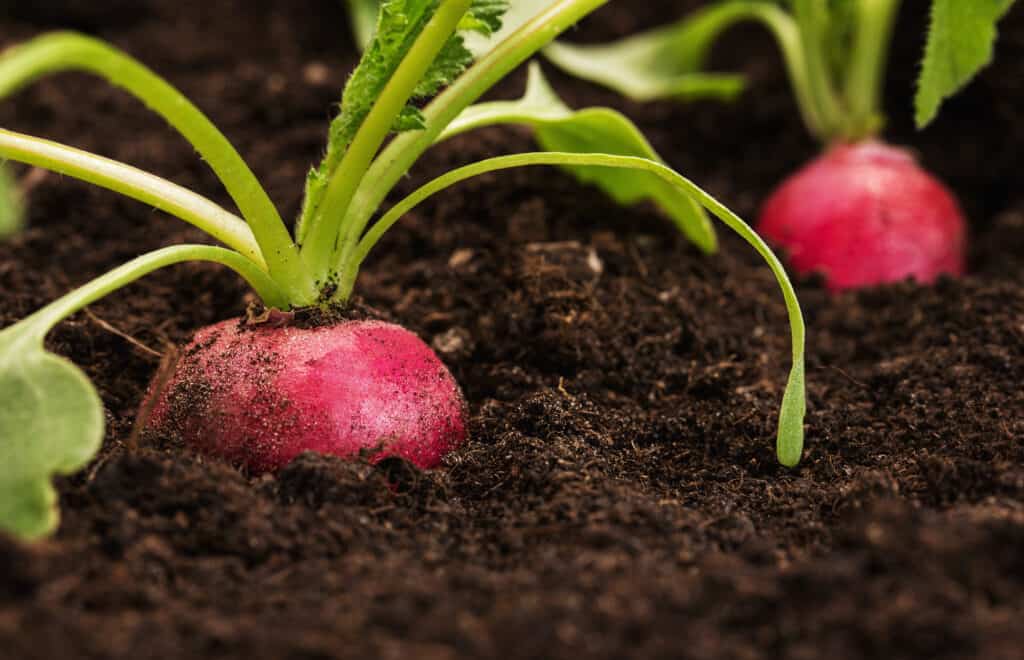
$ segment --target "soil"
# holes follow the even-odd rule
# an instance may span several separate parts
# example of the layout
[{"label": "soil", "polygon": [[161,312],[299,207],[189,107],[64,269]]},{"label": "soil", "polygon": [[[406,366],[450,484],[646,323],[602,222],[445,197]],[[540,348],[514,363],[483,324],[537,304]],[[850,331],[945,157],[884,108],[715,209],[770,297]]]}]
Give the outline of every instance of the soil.
[{"label": "soil", "polygon": [[[925,2],[906,3],[889,81],[890,140],[908,145],[959,194],[972,221],[971,276],[928,288],[902,284],[832,298],[815,279],[798,282],[809,327],[807,453],[799,469],[786,471],[775,462],[772,437],[790,347],[781,298],[767,269],[746,246],[723,231],[721,255],[704,258],[649,207],[622,209],[556,171],[535,169],[483,177],[428,202],[390,233],[367,264],[358,289],[365,303],[402,322],[433,344],[463,386],[470,406],[471,440],[439,470],[423,473],[394,459],[375,466],[305,455],[275,476],[251,476],[166,443],[134,445],[131,421],[167,344],[183,345],[198,327],[245,312],[252,298],[238,278],[214,266],[185,265],[157,273],[59,326],[48,342],[92,376],[106,405],[108,430],[103,452],[89,470],[60,482],[64,522],[55,538],[31,547],[0,537],[0,656],[12,658],[822,658],[1017,658],[1024,640],[1024,268],[1024,177],[1017,158],[1024,139],[1024,9],[1014,9],[1003,28],[995,63],[922,134],[912,131],[908,93],[918,66]],[[337,0],[71,1],[3,2],[1,46],[58,26],[90,31],[128,49],[179,86],[231,136],[289,217],[297,212],[304,173],[319,155],[332,103],[357,56]],[[737,104],[631,104],[604,90],[552,73],[553,83],[574,106],[608,104],[632,115],[667,160],[749,219],[774,183],[816,152],[798,120],[774,45],[759,29],[735,30],[715,53],[716,64],[748,72],[753,90]],[[145,250],[203,238],[198,232],[134,202],[58,176],[32,177],[30,229],[0,246],[0,325],[6,325],[76,285]],[[214,178],[189,147],[123,93],[81,75],[62,75],[34,86],[0,108],[0,125],[65,141],[136,164],[227,203]],[[398,193],[459,162],[530,147],[528,133],[498,128],[464,136],[429,153]],[[605,39],[681,16],[697,2],[656,0],[608,6],[570,36],[585,42]],[[518,95],[525,80],[521,70],[492,92],[497,98]]]}]

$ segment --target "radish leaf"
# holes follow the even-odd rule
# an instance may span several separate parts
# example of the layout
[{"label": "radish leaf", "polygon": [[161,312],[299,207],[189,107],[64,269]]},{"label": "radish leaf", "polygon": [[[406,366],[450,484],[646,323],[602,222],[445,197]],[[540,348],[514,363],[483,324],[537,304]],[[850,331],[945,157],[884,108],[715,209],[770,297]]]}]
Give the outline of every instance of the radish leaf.
[{"label": "radish leaf", "polygon": [[103,434],[103,409],[98,395],[83,372],[69,361],[44,350],[43,337],[48,327],[28,320],[0,332],[0,440],[0,462],[4,467],[0,474],[0,530],[28,539],[36,538],[55,530],[58,521],[57,496],[49,480],[56,474],[70,474],[84,467],[99,448]]},{"label": "radish leaf", "polygon": [[993,55],[997,21],[1009,10],[1014,0],[933,0],[930,27],[915,102],[915,119],[918,127],[923,128],[934,119],[942,102],[965,86],[975,74],[991,62]]},{"label": "radish leaf", "polygon": [[[497,124],[523,124],[533,129],[539,144],[547,151],[579,153],[598,153],[645,158],[659,163],[663,162],[637,127],[624,115],[608,108],[591,108],[574,111],[564,104],[546,80],[539,65],[535,62],[530,65],[526,94],[519,100],[484,103],[469,107],[453,121],[439,139],[444,139],[481,126]],[[598,186],[620,204],[627,205],[650,199],[665,211],[691,241],[706,252],[715,252],[716,240],[714,230],[703,208],[688,195],[661,177],[644,170],[569,165],[565,168],[583,182]]]},{"label": "radish leaf", "polygon": [[375,32],[380,0],[346,0],[349,12],[352,31],[359,49],[364,49],[371,41]]},{"label": "radish leaf", "polygon": [[[304,204],[297,232],[299,243],[303,242],[327,189],[330,179],[341,163],[350,145],[386,87],[439,7],[441,0],[386,0],[381,3],[375,32],[360,61],[343,89],[340,113],[330,124],[326,155],[319,166],[311,170],[307,178]],[[456,33],[448,39],[421,78],[391,127],[398,132],[424,128],[423,114],[413,101],[432,96],[453,80],[472,63],[473,55],[465,46],[463,34]],[[507,0],[473,0],[458,29],[488,35],[500,28],[500,17],[507,5]]]},{"label": "radish leaf", "polygon": [[[667,27],[655,29],[605,45],[574,45],[557,41],[545,49],[544,55],[562,69],[580,78],[601,84],[637,101],[646,101],[669,98],[686,100],[708,97],[730,100],[743,90],[743,79],[740,75],[705,73],[701,72],[706,53],[713,40],[724,27],[714,13],[701,12]],[[761,6],[767,3],[741,3]]]},{"label": "radish leaf", "polygon": [[490,35],[475,33],[466,34],[466,45],[476,58],[480,58],[500,44],[509,36],[543,11],[551,8],[557,4],[557,0],[516,0],[505,3],[508,7],[506,12],[501,16],[500,27]]},{"label": "radish leaf", "polygon": [[[490,50],[506,36],[512,32],[545,7],[553,4],[552,0],[518,0],[512,5],[506,0],[492,0],[488,2],[478,2],[460,29],[469,31],[476,25],[485,29],[478,34],[470,32],[465,35],[465,46],[477,57]],[[365,49],[370,43],[376,30],[377,17],[381,4],[381,0],[346,0],[349,10],[352,32],[360,49]]]},{"label": "radish leaf", "polygon": [[188,261],[207,261],[221,264],[234,270],[252,286],[268,305],[283,306],[287,300],[279,286],[249,259],[234,251],[207,245],[178,245],[157,250],[136,258],[72,291],[19,322],[0,331],[0,518],[0,531],[32,540],[54,531],[58,522],[55,492],[50,482],[54,475],[70,474],[83,468],[99,449],[103,436],[104,421],[102,402],[85,374],[69,361],[46,351],[43,343],[46,334],[61,321],[95,301],[160,268]]}]

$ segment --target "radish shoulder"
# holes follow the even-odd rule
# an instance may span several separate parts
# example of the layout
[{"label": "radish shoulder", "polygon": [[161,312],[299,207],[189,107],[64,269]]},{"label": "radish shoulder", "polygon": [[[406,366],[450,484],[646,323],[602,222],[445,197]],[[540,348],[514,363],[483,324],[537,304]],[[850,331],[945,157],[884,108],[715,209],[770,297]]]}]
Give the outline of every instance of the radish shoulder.
[{"label": "radish shoulder", "polygon": [[909,152],[874,140],[835,146],[785,181],[764,205],[756,228],[764,238],[788,251],[790,264],[800,273],[822,272],[831,291],[876,285],[911,278],[927,284],[943,274],[958,276],[965,272],[966,221],[956,201],[946,187],[920,167]]}]

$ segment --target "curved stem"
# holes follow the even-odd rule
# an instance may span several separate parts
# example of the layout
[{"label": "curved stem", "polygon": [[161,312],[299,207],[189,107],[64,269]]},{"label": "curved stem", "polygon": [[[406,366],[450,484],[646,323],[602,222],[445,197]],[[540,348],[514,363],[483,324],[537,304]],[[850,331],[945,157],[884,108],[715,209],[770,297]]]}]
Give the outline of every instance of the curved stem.
[{"label": "curved stem", "polygon": [[678,40],[679,51],[673,55],[695,70],[700,68],[711,45],[725,31],[739,21],[748,20],[759,21],[773,34],[780,49],[802,118],[809,132],[820,139],[825,139],[825,121],[821,113],[810,78],[808,58],[796,21],[781,8],[768,2],[729,2],[702,10],[696,16],[684,18],[678,25],[678,29],[686,31]]},{"label": "curved stem", "polygon": [[356,134],[336,170],[331,174],[327,189],[303,246],[302,255],[316,278],[326,279],[341,234],[350,231],[343,223],[345,213],[364,175],[393,126],[396,119],[470,7],[471,0],[443,0],[391,77]]},{"label": "curved stem", "polygon": [[128,165],[43,139],[0,129],[0,158],[10,159],[73,177],[122,194],[171,214],[199,228],[245,256],[265,271],[266,265],[251,230],[245,222],[211,201],[180,186]]},{"label": "curved stem", "polygon": [[610,167],[643,170],[654,174],[685,192],[717,217],[755,249],[764,259],[776,278],[785,300],[791,330],[792,352],[792,365],[780,412],[777,442],[777,451],[780,462],[788,467],[799,463],[803,445],[803,422],[805,411],[804,355],[805,331],[802,314],[796,294],[781,263],[760,237],[740,218],[689,180],[664,165],[647,159],[613,155],[545,152],[520,154],[493,158],[454,170],[426,184],[394,206],[375,224],[360,242],[354,258],[343,274],[338,296],[344,300],[350,294],[361,262],[387,230],[405,214],[426,198],[457,183],[481,174],[516,167],[544,165],[568,165]]},{"label": "curved stem", "polygon": [[170,265],[191,261],[205,261],[218,263],[234,270],[250,284],[267,306],[287,308],[287,298],[275,282],[249,260],[233,251],[214,246],[194,245],[178,245],[153,251],[136,258],[78,288],[37,311],[14,326],[37,328],[36,333],[44,334],[61,321],[94,302],[154,271]]},{"label": "curved stem", "polygon": [[507,74],[574,24],[610,0],[558,0],[496,46],[429,104],[424,111],[426,129],[397,135],[377,157],[364,176],[346,212],[345,224],[350,227],[340,247],[340,263],[347,264],[365,227],[388,193],[422,154],[457,116]]},{"label": "curved stem", "polygon": [[251,227],[270,272],[289,289],[291,297],[298,302],[311,303],[316,296],[312,281],[303,269],[297,249],[276,208],[248,166],[227,139],[200,110],[171,85],[133,58],[104,42],[76,33],[61,32],[43,36],[11,49],[0,56],[0,99],[47,74],[75,70],[97,75],[129,92],[166,120],[191,143],[220,179]]}]

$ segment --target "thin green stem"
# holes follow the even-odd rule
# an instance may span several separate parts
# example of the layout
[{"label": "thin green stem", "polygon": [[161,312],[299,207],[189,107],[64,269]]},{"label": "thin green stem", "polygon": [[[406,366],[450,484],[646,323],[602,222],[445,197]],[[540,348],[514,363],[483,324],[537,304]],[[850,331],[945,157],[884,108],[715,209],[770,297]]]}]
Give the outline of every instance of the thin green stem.
[{"label": "thin green stem", "polygon": [[489,52],[428,105],[424,111],[426,129],[397,135],[377,157],[364,176],[346,212],[345,224],[352,228],[346,234],[339,249],[338,268],[343,270],[351,260],[362,232],[387,195],[421,155],[459,114],[511,71],[582,18],[610,0],[559,0],[533,18]]},{"label": "thin green stem", "polygon": [[360,242],[352,263],[346,267],[339,285],[339,298],[345,300],[350,294],[361,263],[379,240],[393,224],[426,198],[457,183],[485,173],[517,167],[547,165],[593,166],[643,170],[654,174],[692,197],[753,247],[766,262],[776,278],[785,300],[791,330],[792,352],[792,365],[779,416],[777,442],[777,451],[780,463],[792,467],[800,461],[803,445],[803,421],[805,413],[804,351],[805,331],[802,314],[796,294],[781,263],[764,241],[740,218],[693,183],[665,165],[643,158],[597,154],[545,152],[520,154],[493,158],[456,169],[426,184],[396,204],[370,229]]},{"label": "thin green stem", "polygon": [[0,239],[15,233],[21,229],[24,223],[24,206],[20,191],[16,182],[7,167],[0,163]]},{"label": "thin green stem", "polygon": [[47,140],[0,129],[0,158],[14,160],[69,176],[120,193],[171,214],[199,228],[240,253],[265,271],[266,265],[250,228],[244,221],[211,201],[180,186],[128,165]]},{"label": "thin green stem", "polygon": [[822,124],[823,135],[827,139],[841,135],[844,122],[844,111],[829,69],[829,61],[826,51],[829,15],[827,3],[822,0],[793,0],[793,9],[804,53],[810,93]]},{"label": "thin green stem", "polygon": [[234,270],[250,284],[267,306],[286,308],[288,300],[285,294],[267,274],[259,269],[249,260],[233,251],[221,247],[198,245],[177,245],[153,251],[136,258],[80,287],[42,308],[12,327],[36,327],[35,335],[40,337],[61,321],[94,302],[156,270],[179,263],[191,261],[204,261],[218,263]]},{"label": "thin green stem", "polygon": [[128,91],[166,120],[191,143],[220,179],[251,227],[270,272],[289,291],[289,295],[296,303],[312,303],[316,293],[310,277],[305,273],[296,247],[276,208],[246,163],[226,138],[203,113],[171,85],[136,60],[106,43],[80,34],[61,32],[43,36],[11,49],[0,56],[0,99],[45,75],[70,70],[88,72]]},{"label": "thin green stem", "polygon": [[331,174],[324,198],[314,216],[312,225],[303,246],[302,255],[315,277],[326,279],[341,234],[349,231],[343,224],[345,213],[363,177],[392,128],[396,119],[469,8],[472,0],[443,0],[436,12],[427,23],[392,76],[359,129],[336,170]]},{"label": "thin green stem", "polygon": [[844,90],[849,119],[848,139],[858,139],[866,137],[878,131],[884,122],[881,100],[885,66],[895,20],[901,0],[856,0],[856,28]]},{"label": "thin green stem", "polygon": [[711,46],[724,31],[743,20],[755,20],[761,22],[774,36],[781,52],[803,121],[811,134],[824,139],[824,123],[808,69],[808,60],[796,21],[780,7],[770,2],[753,2],[729,2],[704,9],[697,16],[684,18],[675,29],[684,31],[677,40],[679,51],[673,54],[687,66],[697,70],[701,68],[704,59]]}]

